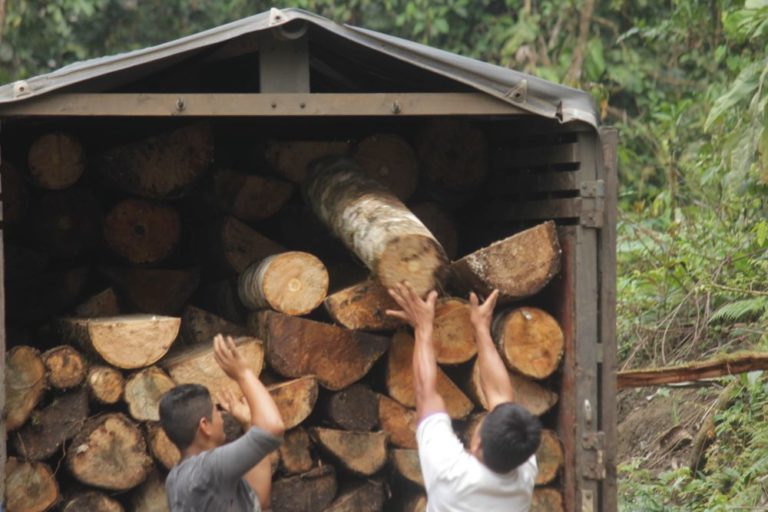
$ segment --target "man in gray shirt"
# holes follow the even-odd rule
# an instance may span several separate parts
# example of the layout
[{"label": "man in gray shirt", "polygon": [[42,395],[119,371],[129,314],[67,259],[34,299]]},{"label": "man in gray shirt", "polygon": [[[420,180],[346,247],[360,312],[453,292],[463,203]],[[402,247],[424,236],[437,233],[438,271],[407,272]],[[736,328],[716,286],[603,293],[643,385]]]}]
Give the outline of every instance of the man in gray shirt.
[{"label": "man in gray shirt", "polygon": [[221,412],[214,405],[209,392],[204,386],[193,384],[180,385],[167,392],[160,401],[160,422],[170,440],[180,449],[182,460],[170,472],[166,480],[166,492],[171,512],[242,512],[258,512],[269,507],[271,487],[271,468],[267,455],[279,447],[285,428],[278,409],[270,394],[249,367],[231,337],[217,335],[214,340],[214,358],[226,375],[237,382],[244,397],[238,401],[229,393],[218,397],[220,406],[232,414],[243,426],[246,434],[226,445]]}]

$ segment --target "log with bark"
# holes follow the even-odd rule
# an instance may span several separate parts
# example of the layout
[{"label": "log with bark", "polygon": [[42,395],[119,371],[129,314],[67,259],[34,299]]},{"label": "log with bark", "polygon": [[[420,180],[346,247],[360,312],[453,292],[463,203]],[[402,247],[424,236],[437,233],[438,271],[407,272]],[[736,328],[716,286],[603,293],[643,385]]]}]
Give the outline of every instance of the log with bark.
[{"label": "log with bark", "polygon": [[180,318],[149,315],[126,315],[122,316],[89,319],[85,318],[63,318],[59,320],[59,329],[65,341],[75,341],[85,348],[94,352],[110,364],[120,369],[138,369],[154,364],[167,353],[179,333]]},{"label": "log with bark", "polygon": [[48,383],[54,388],[63,389],[71,388],[80,385],[86,377],[87,369],[87,363],[81,354],[71,346],[66,345],[62,345],[48,350],[41,356],[47,372]]},{"label": "log with bark", "polygon": [[325,465],[311,470],[306,473],[277,480],[272,484],[272,509],[276,512],[322,512],[330,505],[337,493],[337,482],[334,467],[330,465]]},{"label": "log with bark", "polygon": [[5,369],[6,404],[6,430],[11,431],[23,426],[31,413],[40,401],[47,386],[47,374],[45,366],[38,350],[28,346],[18,346],[13,348],[6,354]]},{"label": "log with bark", "polygon": [[304,473],[310,470],[314,464],[310,450],[311,443],[309,435],[304,428],[299,427],[288,431],[285,433],[283,442],[279,448],[280,462],[280,466],[285,473],[291,475]]},{"label": "log with bark", "polygon": [[102,268],[102,273],[112,280],[130,304],[140,312],[158,315],[174,315],[179,313],[199,284],[200,276],[199,268],[194,267],[187,269],[114,268]]},{"label": "log with bark", "polygon": [[157,471],[152,471],[148,478],[132,493],[131,502],[133,512],[169,512],[168,501],[163,480]]},{"label": "log with bark", "polygon": [[215,222],[208,227],[207,249],[217,267],[226,274],[239,274],[246,270],[252,263],[263,260],[268,257],[286,251],[283,246],[259,233],[244,223],[231,216],[227,216],[220,220]]},{"label": "log with bark", "polygon": [[365,281],[343,289],[327,297],[324,302],[325,308],[334,321],[349,329],[358,330],[391,330],[403,324],[401,320],[389,316],[385,313],[387,309],[395,310],[399,308],[383,286],[377,280],[369,279]]},{"label": "log with bark", "polygon": [[62,512],[124,512],[124,508],[120,503],[101,492],[95,491],[86,491],[78,494],[69,499],[64,506]]},{"label": "log with bark", "polygon": [[563,354],[564,344],[564,335],[557,321],[550,315],[541,309],[529,307],[522,307],[501,312],[494,319],[492,326],[493,337],[500,353],[508,368],[522,375],[536,379],[542,379],[551,375],[558,367]]},{"label": "log with bark", "polygon": [[418,450],[414,449],[393,449],[391,456],[392,464],[396,474],[403,478],[407,481],[423,488],[425,485],[420,465]]},{"label": "log with bark", "polygon": [[387,441],[388,437],[385,432],[358,432],[321,428],[311,429],[311,434],[317,445],[342,465],[346,469],[356,474],[364,476],[371,476],[380,470],[387,463]]},{"label": "log with bark", "polygon": [[183,340],[189,345],[198,345],[211,343],[215,335],[219,334],[237,337],[243,336],[247,333],[245,328],[228,321],[217,315],[194,306],[187,306],[184,310],[181,322],[181,331]]},{"label": "log with bark", "polygon": [[208,123],[198,123],[120,146],[108,149],[96,158],[96,170],[116,187],[128,193],[151,199],[175,198],[184,195],[198,179],[205,174],[213,160],[213,137]]},{"label": "log with bark", "polygon": [[29,200],[29,191],[25,180],[21,173],[15,165],[3,159],[0,165],[0,173],[2,200],[2,220],[5,227],[18,224],[24,218],[28,208]]},{"label": "log with bark", "polygon": [[181,222],[179,214],[172,206],[135,198],[128,198],[116,204],[106,215],[103,226],[103,236],[107,246],[117,256],[131,264],[135,265],[159,263],[170,256],[178,244],[181,234]]},{"label": "log with bark", "polygon": [[123,396],[125,385],[125,381],[121,372],[113,367],[98,365],[90,367],[86,380],[86,384],[89,390],[91,396],[96,402],[107,405],[114,404],[118,402]]},{"label": "log with bark", "polygon": [[110,287],[90,297],[75,308],[75,316],[92,318],[97,317],[103,317],[118,316],[120,313],[120,308],[117,296],[113,288]]},{"label": "log with bark", "polygon": [[162,370],[154,366],[150,366],[139,371],[130,376],[126,381],[123,397],[127,405],[131,417],[138,421],[159,421],[159,403],[164,393],[176,386],[175,382]]},{"label": "log with bark", "polygon": [[[553,407],[558,402],[558,394],[531,380],[510,372],[510,376],[514,393],[514,397],[513,402],[523,407],[536,416],[541,416]],[[480,377],[479,365],[476,360],[467,383],[467,389],[468,393],[474,400],[479,405],[487,411],[489,407],[485,395],[482,389]]]},{"label": "log with bark", "polygon": [[470,360],[477,354],[477,348],[473,327],[470,321],[470,309],[467,301],[456,297],[440,298],[435,309],[433,340],[435,348],[437,362],[441,364],[459,364]]},{"label": "log with bark", "polygon": [[288,182],[258,175],[241,173],[227,169],[220,169],[214,175],[214,184],[213,188],[216,204],[220,209],[243,221],[250,222],[262,220],[271,217],[281,209],[292,195],[294,190],[294,185]]},{"label": "log with bark", "polygon": [[415,449],[417,446],[415,435],[418,423],[418,417],[415,410],[407,408],[395,400],[382,395],[379,399],[378,403],[379,407],[378,412],[381,429],[389,434],[391,444],[403,448]]},{"label": "log with bark", "polygon": [[269,386],[268,389],[279,410],[286,429],[291,429],[297,426],[305,420],[312,412],[318,397],[318,384],[317,379],[313,376],[307,376],[281,383]]},{"label": "log with bark", "polygon": [[455,222],[451,214],[435,202],[428,201],[412,205],[411,210],[432,233],[444,249],[448,258],[452,260],[457,256],[459,237]]},{"label": "log with bark", "polygon": [[535,488],[534,490],[530,512],[563,512],[565,509],[563,503],[563,498],[562,494],[559,490],[552,488]]},{"label": "log with bark", "polygon": [[86,161],[86,155],[85,150],[80,141],[71,134],[59,132],[45,134],[35,139],[29,149],[27,156],[27,166],[30,176],[35,184],[43,188],[53,190],[65,189],[73,185],[79,180],[85,169]]},{"label": "log with bark", "polygon": [[160,424],[155,422],[148,422],[145,424],[147,445],[149,446],[149,452],[166,470],[170,470],[174,466],[181,460],[181,456],[180,452],[176,446],[167,436]]},{"label": "log with bark", "polygon": [[444,250],[422,222],[398,199],[380,184],[364,176],[354,162],[343,158],[318,162],[314,165],[312,173],[305,184],[305,195],[316,214],[330,229],[376,276],[385,287],[391,287],[407,279],[421,296],[441,285],[447,269],[447,261]]},{"label": "log with bark", "polygon": [[250,328],[266,341],[266,358],[271,369],[285,377],[294,378],[309,375],[316,375],[321,385],[329,390],[339,390],[361,379],[388,348],[390,342],[387,338],[366,333],[350,331],[331,325],[268,311],[263,311],[249,317]]},{"label": "log with bark", "polygon": [[145,480],[153,467],[152,460],[148,455],[145,440],[138,426],[121,413],[107,413],[89,419],[81,430],[74,438],[67,451],[66,463],[71,474],[82,483],[107,490],[124,491],[135,487]]},{"label": "log with bark", "polygon": [[352,157],[359,166],[364,174],[384,185],[388,190],[402,201],[406,201],[416,190],[419,179],[419,162],[414,150],[401,136],[391,133],[380,133],[366,137],[356,147]]},{"label": "log with bark", "polygon": [[334,155],[344,155],[349,152],[350,144],[345,141],[338,141],[307,140],[303,141],[268,141],[265,148],[265,158],[275,172],[286,179],[295,183],[302,183],[307,176],[309,164],[315,160]]},{"label": "log with bark", "polygon": [[536,459],[538,467],[538,473],[536,479],[536,485],[543,485],[548,484],[554,480],[563,464],[564,460],[563,448],[557,435],[554,431],[547,429],[542,429],[540,444],[536,454]]},{"label": "log with bark", "polygon": [[521,232],[476,251],[453,263],[450,269],[451,281],[454,287],[465,293],[472,291],[487,297],[495,288],[500,291],[499,302],[504,303],[524,298],[536,294],[559,272],[560,266],[561,251],[554,222],[547,222]]},{"label": "log with bark", "polygon": [[[398,331],[393,337],[388,356],[386,378],[386,386],[390,396],[407,407],[415,407],[416,402],[413,384],[413,359],[414,341],[412,336],[405,331]],[[473,410],[473,404],[451,380],[445,374],[442,370],[438,368],[437,381],[437,391],[444,399],[448,413],[453,419],[463,419]]]},{"label": "log with bark", "polygon": [[339,495],[333,502],[324,512],[381,512],[383,508],[385,497],[385,491],[384,486],[381,482],[374,480],[366,480],[347,489],[340,491]]},{"label": "log with bark", "polygon": [[101,210],[92,194],[81,188],[76,187],[63,191],[48,192],[39,197],[32,207],[28,231],[26,234],[38,248],[57,258],[71,258],[86,254],[98,246],[101,234]]},{"label": "log with bark", "polygon": [[54,399],[51,404],[39,411],[33,412],[29,421],[19,430],[13,434],[13,443],[18,454],[28,460],[41,461],[47,459],[60,450],[63,444],[79,432],[88,418],[89,413],[87,392],[82,389],[67,393]]},{"label": "log with bark", "polygon": [[320,305],[325,298],[328,290],[329,276],[324,264],[314,255],[298,251],[290,251],[271,256],[259,262],[254,262],[240,275],[238,285],[239,296],[244,305],[252,310],[256,310],[270,308],[282,313],[297,316],[308,314]]},{"label": "log with bark", "polygon": [[325,404],[325,414],[329,421],[339,428],[354,431],[372,431],[378,424],[378,414],[379,408],[378,395],[365,385],[358,383],[331,395]]},{"label": "log with bark", "polygon": [[[241,393],[238,384],[227,376],[216,362],[214,357],[213,342],[207,344],[184,349],[168,356],[161,362],[161,366],[166,370],[175,383],[180,384],[194,383],[206,386],[214,398],[218,392],[229,391],[240,397]],[[261,340],[251,337],[241,337],[234,340],[240,352],[256,376],[260,374],[263,367],[264,353]]]},{"label": "log with bark", "polygon": [[5,503],[8,512],[44,512],[57,503],[60,498],[58,484],[49,466],[43,463],[21,461],[14,457],[8,457],[5,468]]}]

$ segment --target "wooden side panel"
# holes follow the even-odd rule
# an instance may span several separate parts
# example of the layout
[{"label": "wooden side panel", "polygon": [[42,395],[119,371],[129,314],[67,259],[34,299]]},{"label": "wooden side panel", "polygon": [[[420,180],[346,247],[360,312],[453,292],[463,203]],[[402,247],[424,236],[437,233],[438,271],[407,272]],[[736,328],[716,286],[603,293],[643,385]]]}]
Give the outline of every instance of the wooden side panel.
[{"label": "wooden side panel", "polygon": [[[6,339],[5,310],[5,281],[4,270],[5,266],[4,255],[4,231],[2,228],[2,204],[5,199],[2,195],[4,192],[0,189],[0,373],[0,411],[5,411],[6,403],[5,374]],[[6,468],[7,449],[6,442],[0,442],[0,468]],[[5,477],[0,480],[0,509],[4,509],[5,499]],[[7,439],[6,430],[6,425],[4,415],[0,416],[0,439],[4,440]]]}]

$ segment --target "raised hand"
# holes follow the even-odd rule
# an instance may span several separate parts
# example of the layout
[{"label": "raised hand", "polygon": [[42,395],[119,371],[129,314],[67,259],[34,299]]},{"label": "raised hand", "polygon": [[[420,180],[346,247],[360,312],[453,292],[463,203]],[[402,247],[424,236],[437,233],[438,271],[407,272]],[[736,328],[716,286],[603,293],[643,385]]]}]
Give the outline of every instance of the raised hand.
[{"label": "raised hand", "polygon": [[238,399],[235,394],[228,390],[217,392],[216,398],[217,403],[237,421],[240,425],[244,427],[250,423],[251,417],[251,411],[244,396],[242,396]]},{"label": "raised hand", "polygon": [[435,306],[437,298],[437,292],[433,290],[429,292],[426,299],[421,299],[411,285],[407,281],[397,284],[395,288],[388,289],[389,294],[395,301],[402,310],[387,310],[386,314],[393,317],[401,319],[409,323],[415,330],[427,328],[431,329],[433,325],[435,312]]},{"label": "raised hand", "polygon": [[493,313],[499,294],[498,290],[494,290],[488,298],[487,298],[481,305],[477,295],[473,292],[470,293],[470,320],[475,329],[482,328],[490,330],[490,328],[493,317]]},{"label": "raised hand", "polygon": [[234,380],[238,381],[250,370],[245,359],[239,351],[231,336],[224,337],[218,333],[214,338],[214,357],[218,365],[220,366],[227,376]]}]

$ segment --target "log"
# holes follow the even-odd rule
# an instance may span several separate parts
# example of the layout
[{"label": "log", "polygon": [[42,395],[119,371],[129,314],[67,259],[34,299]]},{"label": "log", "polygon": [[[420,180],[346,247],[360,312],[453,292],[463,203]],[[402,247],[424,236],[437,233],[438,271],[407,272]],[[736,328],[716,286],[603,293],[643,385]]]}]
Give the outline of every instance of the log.
[{"label": "log", "polygon": [[538,473],[535,481],[536,485],[544,485],[548,484],[554,480],[563,464],[564,460],[563,448],[557,435],[554,431],[547,429],[542,429],[540,444],[536,454],[536,459],[538,467]]},{"label": "log", "polygon": [[[213,342],[207,344],[182,350],[164,359],[160,364],[177,384],[197,383],[206,386],[214,398],[218,392],[230,391],[238,397],[242,394],[237,383],[227,377],[216,362],[214,357]],[[263,368],[264,354],[261,341],[251,337],[235,338],[235,342],[244,358],[248,361],[250,367],[257,377]]]},{"label": "log", "polygon": [[86,381],[90,394],[96,402],[108,405],[117,403],[123,396],[125,386],[125,382],[121,372],[114,368],[107,366],[92,366],[89,370]]},{"label": "log", "polygon": [[216,281],[202,286],[198,291],[196,298],[198,305],[216,315],[231,323],[238,324],[244,323],[247,311],[241,302],[238,296],[237,285],[236,279],[226,279]]},{"label": "log", "polygon": [[5,466],[5,502],[8,512],[43,512],[47,510],[59,501],[60,497],[58,485],[49,466],[43,463],[29,462],[22,461],[14,457],[9,457]]},{"label": "log", "polygon": [[128,193],[151,199],[177,198],[184,195],[191,187],[208,169],[213,159],[213,136],[207,123],[198,123],[169,132],[156,135],[134,142],[108,149],[96,158],[96,170],[116,187]]},{"label": "log", "polygon": [[103,227],[103,236],[107,246],[117,256],[133,265],[156,264],[168,258],[177,246],[181,233],[181,222],[178,212],[171,206],[134,198],[128,198],[116,204],[105,217]]},{"label": "log", "polygon": [[89,491],[80,493],[68,500],[63,508],[63,512],[124,512],[123,506],[117,501],[109,497],[105,494],[97,491]]},{"label": "log", "polygon": [[149,451],[153,458],[158,461],[165,470],[169,470],[181,460],[181,456],[180,452],[176,446],[167,436],[165,432],[159,423],[151,422],[145,423],[147,442],[149,447]]},{"label": "log", "polygon": [[[398,331],[393,337],[391,347],[388,354],[386,377],[386,386],[390,397],[408,407],[415,407],[416,403],[413,385],[413,371],[412,366],[414,343],[412,336],[405,331]],[[473,404],[445,374],[442,370],[438,368],[437,383],[437,391],[444,399],[448,413],[452,419],[461,419],[467,416],[473,409]]]},{"label": "log", "polygon": [[87,392],[83,389],[62,395],[45,408],[32,414],[31,418],[13,437],[14,445],[18,454],[27,460],[40,461],[47,459],[52,456],[70,439],[81,429],[88,418],[89,413]]},{"label": "log", "polygon": [[282,177],[294,183],[302,183],[307,176],[309,164],[314,160],[335,155],[344,155],[349,152],[350,144],[345,141],[308,141],[268,141],[265,148],[265,158],[275,172]]},{"label": "log", "polygon": [[122,491],[134,488],[146,479],[153,466],[151,458],[147,454],[147,446],[138,426],[121,413],[107,413],[90,419],[74,438],[67,451],[66,461],[70,472],[76,479],[85,484],[108,490]]},{"label": "log", "polygon": [[470,309],[467,301],[456,297],[439,298],[435,311],[433,339],[438,363],[443,364],[459,364],[470,360],[477,354],[477,348],[473,327],[470,321]]},{"label": "log", "polygon": [[212,225],[209,229],[209,251],[213,251],[217,266],[224,272],[228,274],[234,273],[239,274],[246,270],[252,263],[262,260],[272,255],[284,252],[286,248],[262,235],[234,217],[228,216]]},{"label": "log", "polygon": [[414,449],[393,449],[391,456],[393,467],[397,475],[403,478],[407,481],[424,488],[425,485],[420,465],[418,450]]},{"label": "log", "polygon": [[405,407],[395,400],[383,395],[379,397],[379,421],[382,431],[387,432],[390,437],[390,442],[394,445],[402,448],[417,449],[416,436],[415,436],[418,423],[418,417],[416,411]]},{"label": "log", "polygon": [[244,305],[251,310],[270,308],[282,313],[297,316],[308,314],[320,305],[325,298],[328,290],[329,276],[324,264],[314,255],[298,251],[290,251],[271,256],[259,262],[254,262],[240,275],[238,285],[238,294]]},{"label": "log", "polygon": [[335,393],[329,398],[324,407],[326,415],[333,425],[341,429],[356,431],[372,431],[378,424],[378,395],[365,385],[358,383]]},{"label": "log", "polygon": [[339,390],[361,379],[388,348],[390,342],[387,338],[366,333],[345,330],[335,326],[269,311],[263,311],[250,317],[249,321],[253,331],[266,341],[266,358],[271,369],[284,377],[295,378],[307,375],[316,375],[321,385],[329,390]]},{"label": "log", "polygon": [[367,137],[358,144],[352,157],[365,175],[383,184],[388,190],[402,201],[406,201],[416,190],[419,179],[419,163],[415,152],[409,144],[400,136],[392,133],[379,133]]},{"label": "log", "polygon": [[92,319],[66,318],[59,319],[59,329],[65,341],[75,341],[85,348],[94,352],[110,364],[120,369],[134,369],[146,367],[155,363],[166,354],[177,337],[180,326],[180,318],[149,315],[126,315],[114,317],[96,318]]},{"label": "log", "polygon": [[311,413],[314,407],[318,397],[318,386],[317,379],[312,376],[308,376],[270,386],[269,385],[268,389],[279,410],[286,429],[294,428],[304,421]]},{"label": "log", "polygon": [[32,181],[40,187],[51,190],[58,190],[65,189],[73,185],[79,180],[85,169],[86,159],[85,151],[82,145],[72,134],[57,132],[45,134],[35,139],[29,149],[27,156],[27,166]]},{"label": "log", "polygon": [[470,254],[453,263],[450,268],[451,280],[454,287],[465,293],[472,291],[487,297],[495,289],[500,290],[499,303],[506,303],[528,297],[539,292],[560,270],[561,251],[554,222],[549,221],[494,243]]},{"label": "log", "polygon": [[304,473],[310,470],[313,465],[313,461],[310,450],[310,439],[305,429],[299,427],[286,432],[284,436],[284,440],[279,449],[280,461],[281,468],[288,475]]},{"label": "log", "polygon": [[148,478],[133,492],[131,500],[132,508],[133,512],[169,512],[168,502],[164,482],[157,471],[152,471]]},{"label": "log", "polygon": [[[514,392],[514,398],[513,402],[523,407],[536,416],[541,416],[553,407],[558,402],[558,395],[542,386],[536,382],[520,376],[514,373],[509,373]],[[481,385],[478,362],[475,360],[467,385],[467,389],[468,393],[483,409],[488,410],[488,404]]]},{"label": "log", "polygon": [[87,365],[82,355],[72,347],[67,345],[62,345],[48,350],[42,354],[42,359],[46,369],[48,382],[53,388],[64,389],[71,388],[79,385],[84,381],[87,371]]},{"label": "log", "polygon": [[423,494],[419,494],[406,501],[406,502],[401,512],[426,512],[427,502],[427,497]]},{"label": "log", "polygon": [[495,317],[492,326],[493,337],[497,344],[498,349],[508,368],[522,375],[536,379],[542,379],[551,375],[558,367],[563,354],[564,340],[563,332],[556,320],[546,312],[540,309],[529,307],[524,307],[505,311]]},{"label": "log", "polygon": [[29,193],[27,185],[21,173],[15,165],[3,159],[2,163],[0,163],[0,173],[2,196],[2,219],[4,226],[17,225],[25,216],[28,209],[29,201]]},{"label": "log", "polygon": [[16,346],[7,353],[5,365],[6,395],[6,431],[12,431],[22,426],[27,420],[30,414],[40,401],[47,386],[47,380],[46,369],[38,350],[28,346]]},{"label": "log", "polygon": [[50,321],[50,317],[69,309],[80,297],[86,284],[89,272],[87,267],[78,267],[67,270],[47,272],[33,277],[24,282],[8,281],[6,291],[6,311],[9,323],[14,324],[34,324],[38,325]]},{"label": "log", "polygon": [[422,166],[422,175],[429,191],[439,197],[443,194],[464,198],[479,189],[487,177],[489,164],[487,140],[482,130],[466,121],[451,119],[435,119],[425,123],[418,136],[417,153]]},{"label": "log", "polygon": [[64,191],[46,192],[34,204],[31,212],[28,235],[36,247],[56,258],[72,258],[83,255],[98,247],[101,234],[101,211],[95,199],[91,194],[80,188],[72,188]]},{"label": "log", "polygon": [[344,327],[354,330],[390,330],[404,324],[401,320],[389,316],[385,313],[387,309],[400,309],[383,286],[374,279],[369,279],[363,282],[343,289],[327,297],[324,302],[325,309],[334,321]]},{"label": "log", "polygon": [[128,378],[125,385],[124,396],[131,417],[138,421],[159,421],[159,402],[165,392],[175,387],[176,383],[164,372],[155,366],[150,366],[135,373]]},{"label": "log", "polygon": [[199,284],[199,269],[195,268],[176,270],[164,269],[126,268],[103,268],[102,273],[115,283],[130,304],[140,312],[158,315],[174,315],[179,313]]},{"label": "log", "polygon": [[219,316],[199,308],[192,306],[187,306],[184,310],[181,322],[181,329],[182,337],[187,344],[192,345],[210,344],[217,334],[227,335],[235,337],[243,336],[247,333],[245,328],[230,322]]},{"label": "log", "polygon": [[452,260],[457,256],[459,235],[452,215],[435,202],[426,201],[412,206],[411,210],[435,237],[444,249],[448,258]]},{"label": "log", "polygon": [[563,497],[559,490],[552,488],[535,488],[534,491],[530,511],[533,512],[564,512]]},{"label": "log", "polygon": [[117,316],[121,313],[117,297],[113,288],[110,287],[90,297],[75,308],[75,316],[92,318],[99,317],[104,317]]},{"label": "log", "polygon": [[312,174],[305,184],[305,194],[314,212],[330,229],[374,274],[385,287],[391,287],[404,280],[408,280],[421,297],[442,283],[447,267],[445,252],[435,238],[417,217],[407,209],[403,203],[378,183],[364,176],[354,162],[342,159],[323,161],[314,166]]},{"label": "log", "polygon": [[222,210],[241,220],[248,222],[258,221],[271,217],[281,209],[292,195],[294,190],[294,185],[288,182],[267,177],[241,173],[227,169],[217,170],[214,176],[214,194],[217,206]]},{"label": "log", "polygon": [[387,463],[387,434],[383,432],[356,432],[321,428],[311,428],[311,435],[319,446],[346,469],[356,474],[364,476],[370,476],[376,473]]},{"label": "log", "polygon": [[373,480],[368,480],[354,486],[347,490],[341,492],[337,498],[324,512],[381,512],[383,508],[385,499],[385,494],[384,485],[380,482]]},{"label": "log", "polygon": [[313,469],[306,473],[277,480],[272,484],[272,511],[277,512],[321,512],[325,510],[335,497],[337,490],[336,474],[333,466],[327,465]]}]

